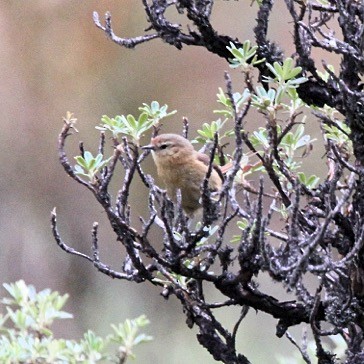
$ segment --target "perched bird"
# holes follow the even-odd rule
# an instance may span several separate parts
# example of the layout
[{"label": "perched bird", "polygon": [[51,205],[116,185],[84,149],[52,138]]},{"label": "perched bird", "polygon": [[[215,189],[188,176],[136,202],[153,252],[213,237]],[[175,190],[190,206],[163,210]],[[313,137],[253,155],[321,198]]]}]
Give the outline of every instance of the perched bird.
[{"label": "perched bird", "polygon": [[[176,202],[176,195],[178,188],[181,192],[182,200],[182,207],[187,214],[191,216],[201,207],[201,186],[208,170],[209,160],[208,156],[195,150],[190,142],[182,136],[175,134],[162,134],[151,139],[150,144],[141,148],[152,151],[152,155],[156,166],[158,175],[164,183],[168,194],[172,201]],[[220,191],[222,184],[223,176],[218,167],[214,165],[209,180],[209,189],[212,191]]]}]

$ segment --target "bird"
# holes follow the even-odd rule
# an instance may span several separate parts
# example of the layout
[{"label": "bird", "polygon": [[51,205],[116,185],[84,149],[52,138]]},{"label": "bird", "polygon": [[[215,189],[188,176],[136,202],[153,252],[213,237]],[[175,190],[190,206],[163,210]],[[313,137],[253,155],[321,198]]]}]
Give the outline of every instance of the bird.
[{"label": "bird", "polygon": [[[186,214],[192,217],[202,207],[201,202],[201,192],[202,184],[206,176],[209,166],[210,159],[206,154],[196,151],[189,140],[177,134],[169,133],[161,134],[152,138],[150,144],[142,147],[142,149],[151,151],[157,171],[157,174],[165,185],[168,196],[175,203],[177,200],[177,191],[180,190],[181,194],[181,205]],[[209,190],[212,192],[217,192],[221,189],[223,181],[223,174],[217,165],[213,165],[208,183]]]}]

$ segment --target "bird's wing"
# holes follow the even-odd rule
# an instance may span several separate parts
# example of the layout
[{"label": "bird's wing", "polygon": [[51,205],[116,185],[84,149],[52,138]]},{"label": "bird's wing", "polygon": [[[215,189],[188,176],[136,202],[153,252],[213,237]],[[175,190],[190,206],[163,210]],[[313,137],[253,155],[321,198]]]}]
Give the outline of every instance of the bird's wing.
[{"label": "bird's wing", "polygon": [[[197,153],[197,159],[202,162],[207,166],[208,166],[210,161],[210,157],[205,154],[201,153]],[[224,176],[219,166],[214,163],[212,165],[213,169],[217,172],[222,181],[224,181]]]}]

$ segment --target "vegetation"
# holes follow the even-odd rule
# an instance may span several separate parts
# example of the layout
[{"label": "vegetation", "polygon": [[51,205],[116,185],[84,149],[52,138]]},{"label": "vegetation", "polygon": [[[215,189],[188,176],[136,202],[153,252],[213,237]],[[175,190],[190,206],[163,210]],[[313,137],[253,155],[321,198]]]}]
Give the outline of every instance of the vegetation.
[{"label": "vegetation", "polygon": [[[248,364],[248,353],[238,353],[235,335],[250,308],[264,312],[277,320],[276,333],[278,337],[286,336],[297,348],[303,362],[313,363],[312,353],[318,363],[362,363],[364,334],[363,308],[364,304],[364,142],[364,98],[362,76],[364,72],[364,6],[362,2],[349,0],[285,1],[291,19],[286,19],[292,31],[295,54],[291,57],[284,56],[280,47],[268,39],[268,24],[274,13],[273,0],[263,0],[253,3],[257,10],[254,47],[249,40],[242,42],[231,36],[219,35],[210,22],[214,2],[210,0],[143,1],[149,23],[147,35],[129,39],[115,36],[108,12],[102,25],[97,12],[93,15],[95,23],[113,41],[122,46],[132,48],[144,42],[158,38],[179,49],[184,45],[200,46],[228,61],[233,73],[242,72],[246,84],[235,87],[229,72],[225,74],[226,85],[217,91],[218,119],[202,124],[194,139],[214,161],[226,169],[226,177],[218,198],[210,199],[207,181],[201,187],[203,210],[201,221],[195,226],[184,214],[179,202],[174,207],[166,194],[143,169],[143,162],[149,152],[140,150],[140,137],[144,134],[157,135],[161,128],[160,120],[171,115],[167,105],[162,106],[156,101],[139,109],[140,115],[103,116],[100,126],[100,141],[96,157],[81,146],[75,167],[65,153],[65,140],[75,129],[76,120],[71,113],[67,115],[59,139],[60,161],[67,174],[90,191],[106,212],[117,241],[125,247],[125,259],[122,271],[117,271],[99,260],[98,224],[94,223],[92,231],[92,256],[76,251],[65,243],[58,232],[55,209],[52,214],[53,234],[59,246],[67,252],[87,259],[101,272],[115,278],[138,282],[150,282],[167,298],[175,294],[183,307],[189,327],[198,326],[197,339],[218,362]],[[141,217],[142,227],[132,226],[133,207],[129,202],[131,185],[136,178],[141,178],[149,197],[145,205],[147,216]],[[326,175],[318,176],[306,171],[316,162],[310,153],[317,142],[306,131],[307,120],[317,125],[324,147],[323,165],[328,166]],[[241,312],[232,331],[225,327],[216,319],[215,311],[232,306],[241,307]],[[291,295],[291,301],[281,301],[260,289],[259,280],[263,273],[268,274],[278,289]],[[168,20],[166,10],[173,7],[192,24],[186,29]],[[124,172],[124,180],[116,196],[112,196],[109,186],[117,167]],[[289,332],[290,327],[303,324],[314,340],[308,345],[308,334],[303,336],[301,345]],[[338,69],[315,57],[316,51],[336,53],[340,65]],[[220,302],[209,302],[204,293],[205,286],[212,286],[227,299]],[[183,120],[182,134],[190,139],[188,118]],[[111,156],[105,154],[105,144],[109,139],[115,149]],[[255,119],[259,116],[263,126],[250,125],[249,119],[252,112]],[[324,345],[322,340],[331,337],[339,351]],[[152,237],[151,233],[159,232],[163,242],[160,246]],[[231,236],[228,231],[237,226],[240,234]],[[336,36],[333,28],[340,29],[341,34]],[[111,139],[104,137],[109,132]]]},{"label": "vegetation", "polygon": [[[56,319],[71,319],[73,315],[61,310],[68,299],[68,295],[61,295],[48,289],[37,292],[33,285],[27,285],[21,280],[13,284],[3,284],[9,296],[0,300],[7,312],[0,316],[0,362],[6,364],[20,363],[25,364],[32,364],[111,363],[125,363],[128,357],[134,358],[133,350],[138,344],[151,341],[152,337],[139,332],[139,329],[150,323],[144,315],[132,320],[127,319],[124,323],[117,325],[111,325],[112,333],[105,338],[98,336],[92,331],[88,330],[79,341],[66,339],[58,339],[54,337],[51,327]],[[116,352],[111,355],[111,351]]]}]

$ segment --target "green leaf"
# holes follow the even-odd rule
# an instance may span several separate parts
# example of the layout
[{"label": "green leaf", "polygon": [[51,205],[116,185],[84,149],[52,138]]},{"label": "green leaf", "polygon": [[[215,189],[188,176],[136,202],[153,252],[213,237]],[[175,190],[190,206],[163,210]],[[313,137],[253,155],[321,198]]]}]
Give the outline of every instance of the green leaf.
[{"label": "green leaf", "polygon": [[231,68],[235,68],[240,67],[243,72],[248,72],[253,66],[258,64],[264,62],[264,59],[258,60],[257,61],[256,52],[259,47],[255,46],[251,47],[251,44],[249,40],[246,40],[241,48],[237,48],[234,43],[230,42],[230,48],[228,45],[227,48],[234,57],[235,58],[229,59],[230,65]]},{"label": "green leaf", "polygon": [[112,157],[111,157],[103,161],[103,155],[99,153],[96,157],[93,157],[92,153],[88,151],[85,151],[84,156],[85,157],[79,156],[74,157],[78,165],[75,165],[74,169],[76,174],[81,176],[88,177],[93,182],[97,173],[99,173],[102,168],[110,161]]}]

